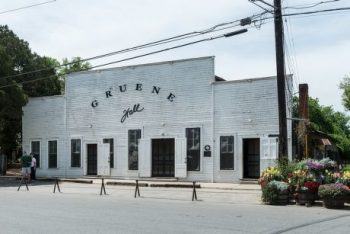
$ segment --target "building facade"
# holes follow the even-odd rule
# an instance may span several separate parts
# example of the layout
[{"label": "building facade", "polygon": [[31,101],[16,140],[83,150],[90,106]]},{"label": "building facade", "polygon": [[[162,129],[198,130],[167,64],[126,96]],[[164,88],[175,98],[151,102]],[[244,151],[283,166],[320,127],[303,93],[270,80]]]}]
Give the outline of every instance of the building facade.
[{"label": "building facade", "polygon": [[[216,77],[214,73],[214,57],[198,58],[92,71],[70,74],[66,79],[65,95],[59,96],[30,98],[28,103],[23,109],[23,151],[33,152],[38,162],[37,176],[81,177],[86,176],[109,176],[119,178],[173,177],[186,181],[237,182],[245,178],[257,178],[263,169],[274,164],[277,158],[278,114],[276,77],[228,81]],[[289,149],[291,149],[291,128],[288,122]],[[286,92],[287,104],[291,103],[291,92]],[[287,83],[291,86],[291,76]],[[288,116],[291,108],[287,108]]]}]

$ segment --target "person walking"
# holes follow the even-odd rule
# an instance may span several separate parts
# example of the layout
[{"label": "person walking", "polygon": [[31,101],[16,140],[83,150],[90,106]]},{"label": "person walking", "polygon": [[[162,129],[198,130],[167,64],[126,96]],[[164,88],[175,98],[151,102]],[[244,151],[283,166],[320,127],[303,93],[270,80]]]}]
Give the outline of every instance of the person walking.
[{"label": "person walking", "polygon": [[31,174],[31,180],[36,180],[36,159],[33,154],[34,153],[29,154],[31,155],[31,171],[30,176]]},{"label": "person walking", "polygon": [[21,159],[22,172],[22,176],[27,180],[30,182],[31,168],[31,163],[32,159],[31,156],[27,155],[25,151]]}]

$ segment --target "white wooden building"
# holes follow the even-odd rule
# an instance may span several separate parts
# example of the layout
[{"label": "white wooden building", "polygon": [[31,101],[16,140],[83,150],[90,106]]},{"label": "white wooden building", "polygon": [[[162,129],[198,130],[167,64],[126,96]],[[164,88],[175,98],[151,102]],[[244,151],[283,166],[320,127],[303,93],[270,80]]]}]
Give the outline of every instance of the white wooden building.
[{"label": "white wooden building", "polygon": [[[257,178],[262,170],[268,166],[274,164],[277,157],[278,113],[277,96],[277,82],[275,77],[226,81],[214,75],[214,57],[199,58],[74,73],[66,78],[65,94],[57,96],[30,98],[28,103],[23,109],[23,151],[34,152],[38,162],[37,176],[48,176],[77,177],[99,175],[119,178],[174,177],[180,180],[189,180],[219,182],[237,182],[245,178]],[[286,92],[288,105],[287,112],[290,116],[291,92]],[[291,150],[291,124],[288,123],[288,143]],[[292,86],[291,77],[288,77],[288,88]]]}]

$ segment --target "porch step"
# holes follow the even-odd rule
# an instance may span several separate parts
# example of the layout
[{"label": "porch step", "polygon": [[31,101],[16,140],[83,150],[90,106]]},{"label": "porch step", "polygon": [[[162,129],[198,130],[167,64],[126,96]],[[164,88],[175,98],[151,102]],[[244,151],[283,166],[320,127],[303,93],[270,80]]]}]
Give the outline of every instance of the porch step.
[{"label": "porch step", "polygon": [[240,184],[258,184],[258,179],[252,179],[247,178],[243,179],[240,179]]}]

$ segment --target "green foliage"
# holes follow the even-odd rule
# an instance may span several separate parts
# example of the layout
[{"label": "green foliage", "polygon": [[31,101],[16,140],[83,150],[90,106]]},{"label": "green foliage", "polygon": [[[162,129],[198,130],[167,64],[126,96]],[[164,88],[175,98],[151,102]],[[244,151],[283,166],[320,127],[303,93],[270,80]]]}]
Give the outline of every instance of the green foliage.
[{"label": "green foliage", "polygon": [[[325,133],[333,137],[336,142],[337,147],[341,149],[344,155],[346,155],[350,160],[350,127],[349,125],[350,117],[345,114],[341,112],[334,111],[333,107],[329,106],[322,106],[317,98],[316,99],[309,97],[309,112],[310,124],[313,128],[317,130]],[[298,117],[298,98],[294,96],[293,101],[293,115]]]},{"label": "green foliage", "polygon": [[318,194],[322,199],[326,198],[331,198],[335,199],[342,198],[350,194],[349,188],[348,188],[342,184],[338,183],[340,184],[330,184],[320,185],[318,190]]},{"label": "green foliage", "polygon": [[[74,58],[70,61],[64,58],[63,63],[72,62],[77,62],[76,64],[68,65],[57,70],[60,64],[57,60],[49,57],[43,57],[31,51],[27,42],[19,38],[6,26],[0,25],[0,117],[0,150],[9,156],[11,151],[17,148],[21,144],[22,107],[27,103],[27,97],[32,97],[56,95],[61,94],[64,80],[63,74],[89,68],[92,66],[89,63],[81,62],[79,57]],[[27,73],[32,71],[38,71],[34,73]]]},{"label": "green foliage", "polygon": [[348,164],[344,166],[343,171],[350,171],[350,164]]},{"label": "green foliage", "polygon": [[349,111],[350,109],[350,76],[346,76],[342,79],[344,80],[341,82],[339,87],[343,90],[342,99],[344,107]]},{"label": "green foliage", "polygon": [[60,78],[61,82],[61,87],[64,92],[64,83],[66,74],[82,71],[88,70],[92,67],[90,63],[89,62],[81,61],[83,60],[79,57],[73,57],[73,58],[69,60],[70,59],[65,58],[62,60],[61,67],[60,66],[57,70],[57,73]]},{"label": "green foliage", "polygon": [[262,201],[266,203],[274,205],[279,203],[279,197],[282,192],[287,192],[288,190],[288,184],[284,182],[274,180],[270,182],[263,188],[262,193]]},{"label": "green foliage", "polygon": [[292,173],[296,170],[298,165],[296,161],[293,161],[289,162],[287,158],[282,158],[277,161],[277,164],[282,176],[282,178],[286,179]]}]

